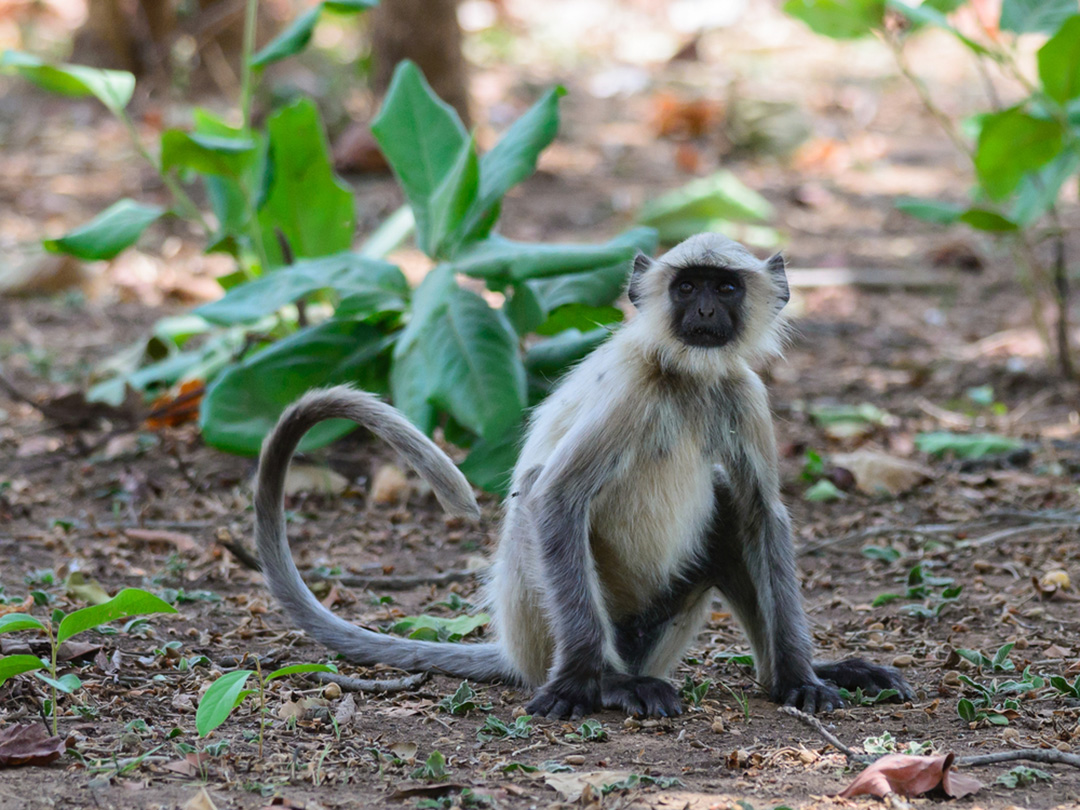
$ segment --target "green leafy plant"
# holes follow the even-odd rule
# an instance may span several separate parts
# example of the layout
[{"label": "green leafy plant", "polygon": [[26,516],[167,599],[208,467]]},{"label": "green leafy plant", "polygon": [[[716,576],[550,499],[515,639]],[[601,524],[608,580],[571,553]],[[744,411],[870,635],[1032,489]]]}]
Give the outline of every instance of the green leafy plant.
[{"label": "green leafy plant", "polygon": [[624,779],[611,783],[605,783],[601,789],[601,794],[606,795],[617,790],[626,790],[648,786],[655,786],[665,789],[684,785],[677,777],[656,777],[631,773]]},{"label": "green leafy plant", "polygon": [[411,616],[400,619],[390,628],[391,632],[411,638],[430,641],[457,642],[480,629],[490,621],[490,615],[483,613],[471,616],[466,615],[450,618],[426,615]]},{"label": "green leafy plant", "polygon": [[872,695],[864,693],[861,687],[852,692],[842,687],[838,690],[841,697],[847,704],[857,706],[866,706],[889,701],[899,694],[898,690],[892,689],[883,689]]},{"label": "green leafy plant", "polygon": [[[901,199],[896,206],[909,215],[938,224],[962,223],[974,229],[997,234],[1011,246],[1024,286],[1032,301],[1033,320],[1049,348],[1053,345],[1062,376],[1075,376],[1068,320],[1070,289],[1065,230],[1056,207],[1062,186],[1080,170],[1080,15],[1075,3],[1058,0],[1003,0],[995,33],[987,26],[978,33],[965,33],[952,24],[949,15],[968,4],[962,0],[935,0],[919,4],[900,0],[846,0],[842,2],[787,0],[783,8],[822,35],[843,40],[875,34],[891,48],[900,70],[958,149],[969,160],[974,180],[970,202],[958,204],[935,200]],[[965,47],[980,71],[1001,70],[1022,89],[1022,96],[1006,104],[991,91],[988,110],[968,120],[959,122],[935,102],[927,86],[908,61],[905,46],[913,35],[927,27],[947,32]],[[1048,37],[1034,53],[1022,43],[1029,33]],[[1056,308],[1056,322],[1051,330],[1041,312],[1047,300]],[[1049,259],[1037,248],[1050,244]]]},{"label": "green leafy plant", "polygon": [[713,683],[711,679],[705,678],[700,683],[696,683],[688,674],[680,691],[680,695],[688,702],[695,706],[700,706]]},{"label": "green leafy plant", "polygon": [[[50,647],[50,657],[46,660],[28,654],[0,657],[0,684],[16,675],[31,672],[51,688],[52,731],[55,736],[58,726],[58,693],[71,694],[81,687],[82,683],[74,673],[58,676],[57,655],[60,645],[77,634],[122,618],[159,613],[177,613],[176,609],[154,595],[139,589],[124,589],[106,602],[77,610],[66,615],[58,610],[53,612],[50,620],[41,621],[28,614],[13,613],[0,617],[0,633],[34,630],[46,633]],[[39,671],[47,670],[48,676]]]},{"label": "green leafy plant", "polygon": [[979,671],[1002,672],[1015,670],[1015,665],[1008,656],[1015,646],[1014,642],[1003,644],[991,658],[977,650],[958,648],[956,654],[975,665]]},{"label": "green leafy plant", "polygon": [[921,451],[931,455],[940,456],[950,452],[958,458],[967,459],[976,459],[989,455],[1005,453],[1022,448],[1025,443],[1017,439],[993,434],[959,434],[947,431],[938,431],[929,433],[918,434],[915,439],[916,447]]},{"label": "green leafy plant", "polygon": [[[356,222],[351,191],[334,175],[318,110],[305,98],[271,113],[262,132],[252,126],[249,112],[254,83],[262,67],[304,48],[320,13],[361,11],[373,3],[326,0],[301,17],[259,54],[245,53],[239,127],[205,111],[196,111],[191,129],[165,131],[157,156],[136,139],[140,152],[158,171],[173,195],[173,210],[201,227],[209,250],[228,253],[236,259],[236,272],[219,279],[226,295],[190,314],[158,321],[148,341],[112,361],[110,378],[90,389],[89,398],[119,402],[127,385],[143,392],[190,380],[206,381],[199,422],[207,443],[231,452],[253,455],[285,406],[311,387],[348,382],[391,398],[413,423],[429,434],[441,424],[449,440],[470,451],[461,468],[475,485],[504,492],[516,454],[526,409],[545,395],[560,372],[602,342],[623,313],[612,305],[622,291],[633,254],[656,248],[656,230],[640,226],[597,246],[516,242],[494,232],[505,194],[534,171],[538,155],[556,137],[561,87],[549,90],[482,156],[455,112],[435,95],[414,63],[400,63],[371,130],[403,190],[408,204],[353,251]],[[135,86],[130,74],[70,66],[49,66],[28,55],[8,52],[0,66],[54,90],[97,96],[138,137],[125,109]],[[85,227],[48,242],[48,247],[88,258],[107,258],[130,246],[165,210],[124,199]],[[399,268],[381,258],[411,232],[434,267],[413,291]],[[303,440],[305,450],[326,444],[355,427],[339,419],[318,426]],[[213,214],[213,228],[188,191],[189,183],[201,183]]]},{"label": "green leafy plant", "polygon": [[1007,773],[999,775],[995,782],[1010,789],[1031,785],[1038,781],[1052,781],[1053,776],[1049,773],[1036,768],[1021,765],[1013,768]]},{"label": "green leafy plant", "polygon": [[1073,699],[1080,700],[1080,676],[1079,674],[1071,685],[1063,676],[1050,676],[1049,681],[1050,685],[1055,689],[1058,694]]},{"label": "green leafy plant", "polygon": [[481,703],[479,696],[467,681],[463,681],[453,695],[447,696],[440,701],[439,708],[443,711],[456,716],[463,716],[474,710],[489,711],[493,708],[490,703]]},{"label": "green leafy plant", "polygon": [[1039,676],[1032,674],[1028,666],[1020,676],[1019,680],[1004,681],[1000,683],[995,678],[988,683],[978,682],[966,675],[960,675],[960,681],[976,695],[971,698],[963,698],[958,702],[957,713],[964,720],[970,724],[988,723],[994,725],[1008,725],[1009,721],[1017,717],[1021,708],[1021,698],[1025,695],[1037,692],[1046,686],[1046,680]]},{"label": "green leafy plant", "polygon": [[926,574],[921,564],[917,564],[910,569],[906,578],[907,589],[904,594],[886,593],[878,595],[872,602],[872,606],[877,607],[899,600],[914,600],[922,603],[903,605],[900,609],[900,613],[921,618],[939,618],[946,608],[956,602],[962,592],[963,586],[954,586],[952,578],[931,576]]},{"label": "green leafy plant", "polygon": [[567,740],[581,742],[603,741],[608,739],[608,733],[600,721],[593,719],[586,719],[578,728],[576,732],[569,733],[565,735]]},{"label": "green leafy plant", "polygon": [[911,741],[902,744],[897,741],[890,732],[886,731],[881,735],[868,737],[863,742],[862,746],[865,753],[873,755],[881,755],[895,753],[899,753],[911,755],[926,755],[931,753],[934,745],[929,741]]},{"label": "green leafy plant", "polygon": [[531,724],[532,719],[531,715],[523,715],[516,718],[512,723],[508,725],[495,716],[491,715],[486,718],[484,725],[477,730],[477,737],[479,741],[486,742],[496,739],[526,739],[530,737],[534,730]]},{"label": "green leafy plant", "polygon": [[410,777],[414,779],[421,779],[429,781],[443,781],[449,778],[450,772],[443,754],[438,751],[433,751],[424,763],[412,771]]},{"label": "green leafy plant", "polygon": [[[243,703],[248,696],[257,693],[259,702],[259,730],[258,735],[259,757],[262,756],[266,717],[266,685],[279,678],[295,674],[319,672],[337,673],[337,667],[331,664],[297,664],[278,669],[263,677],[259,662],[256,658],[256,670],[235,670],[218,677],[205,692],[196,711],[196,729],[200,737],[206,737],[226,721],[233,711]],[[252,675],[256,675],[257,689],[249,689],[245,687]]]}]

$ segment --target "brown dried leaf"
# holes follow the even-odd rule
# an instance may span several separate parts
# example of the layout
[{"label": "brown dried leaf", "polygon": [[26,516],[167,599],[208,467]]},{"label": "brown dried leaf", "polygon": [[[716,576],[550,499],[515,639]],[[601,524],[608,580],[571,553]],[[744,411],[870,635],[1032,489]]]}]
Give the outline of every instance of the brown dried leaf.
[{"label": "brown dried leaf", "polygon": [[167,530],[137,529],[133,528],[124,531],[125,536],[129,539],[150,544],[166,544],[174,546],[178,551],[196,554],[202,551],[202,547],[194,538],[187,534]]},{"label": "brown dried leaf", "polygon": [[938,756],[920,756],[897,754],[886,755],[868,766],[839,796],[848,797],[867,794],[881,798],[894,793],[908,797],[919,796],[940,786],[951,797],[958,798],[975,793],[983,785],[972,777],[949,771],[954,759],[954,754],[950,753]]},{"label": "brown dried leaf", "polygon": [[34,723],[10,726],[0,730],[0,767],[9,767],[27,765],[46,765],[57,759],[75,742],[59,736],[51,737],[42,725]]},{"label": "brown dried leaf", "polygon": [[207,792],[204,786],[190,799],[182,805],[182,810],[219,810]]},{"label": "brown dried leaf", "polygon": [[915,487],[931,477],[929,470],[917,463],[872,450],[860,450],[852,453],[842,454],[833,454],[830,459],[833,464],[850,471],[854,475],[856,486],[860,491],[870,494],[886,493],[894,497]]},{"label": "brown dried leaf", "polygon": [[145,421],[145,426],[151,430],[159,430],[166,427],[175,427],[197,420],[205,387],[201,380],[188,380],[182,384],[176,393],[169,392],[155,399]]}]

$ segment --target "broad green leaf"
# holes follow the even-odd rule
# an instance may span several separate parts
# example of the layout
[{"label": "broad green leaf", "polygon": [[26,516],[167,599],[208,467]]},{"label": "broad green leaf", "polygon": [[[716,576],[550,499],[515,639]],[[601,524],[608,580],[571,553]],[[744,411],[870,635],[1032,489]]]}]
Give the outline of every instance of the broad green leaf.
[{"label": "broad green leaf", "polygon": [[1024,174],[1038,169],[1056,157],[1062,149],[1062,127],[1055,121],[1038,119],[1015,107],[986,117],[979,136],[975,158],[975,167],[980,183],[992,199],[1001,200],[1016,188]]},{"label": "broad green leaf", "polygon": [[301,664],[288,666],[274,671],[265,677],[265,681],[268,682],[278,678],[294,674],[318,672],[337,673],[338,671],[337,667],[332,664],[320,664],[312,663],[310,664]]},{"label": "broad green leaf", "polygon": [[[398,621],[390,628],[391,632],[413,638],[424,637],[429,640],[456,642],[469,635],[490,622],[490,615],[481,613],[473,616],[465,615],[452,618],[424,615],[406,617]],[[434,637],[430,637],[425,631],[434,631]]]},{"label": "broad green leaf", "polygon": [[539,335],[552,336],[570,329],[581,331],[590,331],[598,327],[618,323],[623,320],[623,313],[621,309],[612,306],[596,307],[575,303],[571,303],[559,307],[551,312],[548,318],[535,330]]},{"label": "broad green leaf", "polygon": [[1024,443],[1017,439],[991,434],[960,434],[944,431],[918,434],[915,441],[916,446],[920,451],[933,455],[941,455],[950,451],[960,458],[979,458],[987,455],[1009,452],[1023,447]]},{"label": "broad green leaf", "polygon": [[1073,11],[1075,15],[1066,20],[1061,27],[1039,50],[1037,56],[1039,76],[1044,89],[1049,96],[1060,103],[1065,103],[1080,96],[1080,16],[1077,4],[1073,2]]},{"label": "broad green leaf", "polygon": [[223,723],[243,699],[245,685],[253,672],[245,670],[237,670],[221,676],[207,689],[199,703],[196,714],[196,726],[199,736],[205,737]]},{"label": "broad green leaf", "polygon": [[817,33],[835,39],[853,39],[867,35],[883,26],[885,6],[884,0],[787,0],[782,8],[788,14],[801,20]]},{"label": "broad green leaf", "polygon": [[36,656],[30,655],[12,655],[0,658],[0,685],[17,675],[45,668],[46,664]]},{"label": "broad green leaf", "polygon": [[512,285],[509,289],[504,305],[503,310],[518,335],[523,336],[533,331],[546,320],[547,312],[529,281]]},{"label": "broad green leaf", "polygon": [[455,257],[453,267],[455,271],[488,280],[490,286],[518,282],[529,279],[574,273],[631,261],[637,249],[620,236],[602,245],[577,245],[516,242],[494,234],[485,240],[470,245]]},{"label": "broad green leaf", "polygon": [[462,241],[461,226],[477,198],[479,186],[479,163],[473,141],[469,138],[464,143],[454,164],[433,191],[429,200],[428,232],[425,238],[431,255],[436,258],[450,258]]},{"label": "broad green leaf", "polygon": [[31,54],[8,50],[0,58],[0,73],[16,73],[49,91],[69,96],[94,96],[115,114],[119,114],[131,99],[135,86],[135,76],[126,71],[106,70],[79,65],[51,65]]},{"label": "broad green leaf", "polygon": [[1019,185],[1014,206],[1009,213],[1009,218],[1023,227],[1031,224],[1044,214],[1055,204],[1064,183],[1080,169],[1080,153],[1072,149],[1064,151],[1048,164],[1037,172],[1026,174]]},{"label": "broad green leaf", "polygon": [[233,138],[172,130],[168,130],[161,136],[161,167],[164,172],[176,167],[199,172],[204,174],[236,177],[244,173],[256,159],[257,145],[251,138]]},{"label": "broad green leaf", "polygon": [[122,590],[108,602],[81,609],[68,614],[60,623],[57,632],[57,640],[58,644],[77,634],[121,618],[158,613],[174,614],[178,612],[175,608],[156,596],[140,589],[128,588]]},{"label": "broad green leaf", "polygon": [[497,209],[502,197],[514,186],[535,172],[537,158],[556,136],[559,125],[558,100],[567,93],[559,86],[549,90],[524,114],[510,127],[496,145],[480,159],[480,194],[463,230],[466,239],[486,238],[494,221],[491,212]]},{"label": "broad green leaf", "polygon": [[813,502],[822,502],[838,500],[844,498],[844,493],[840,490],[830,481],[823,478],[804,492],[804,499]]},{"label": "broad green leaf", "polygon": [[398,300],[407,299],[409,292],[408,283],[398,268],[386,262],[361,257],[355,253],[344,252],[330,256],[296,261],[294,265],[280,268],[259,278],[234,287],[221,299],[199,307],[195,313],[210,322],[221,324],[246,323],[276,312],[285,305],[294,303],[319,290],[331,289],[341,296],[361,294],[382,300],[393,298]]},{"label": "broad green leaf", "polygon": [[258,212],[266,251],[272,264],[282,264],[283,260],[275,229],[281,229],[296,258],[324,256],[346,250],[351,246],[356,221],[352,194],[347,185],[334,174],[323,129],[316,106],[310,99],[302,99],[276,113],[267,122],[270,149],[268,161],[269,179],[268,193]]},{"label": "broad green leaf", "polygon": [[[526,282],[543,308],[547,313],[565,304],[578,303],[599,307],[610,305],[624,292],[631,265],[628,258],[613,264],[582,272]],[[638,227],[625,232],[608,244],[624,244],[635,252],[639,250],[651,255],[657,248],[657,233],[654,229]]]},{"label": "broad green leaf", "polygon": [[920,220],[942,225],[949,225],[955,223],[964,211],[964,207],[959,205],[942,201],[911,198],[900,198],[893,203],[899,211]]},{"label": "broad green leaf", "polygon": [[1001,30],[1019,34],[1028,33],[1041,33],[1054,34],[1066,19],[1078,13],[1078,6],[1076,0],[1003,0],[999,25]]},{"label": "broad green leaf", "polygon": [[583,358],[608,338],[611,333],[603,328],[584,332],[574,329],[568,330],[548,339],[535,344],[527,350],[524,362],[529,373],[546,379],[553,382],[566,371],[568,367]]},{"label": "broad green leaf", "polygon": [[73,673],[66,674],[58,679],[54,679],[46,675],[39,671],[34,673],[37,678],[61,692],[65,694],[71,694],[82,686],[81,680]]},{"label": "broad green leaf", "polygon": [[725,232],[732,223],[762,223],[772,217],[772,206],[762,197],[744,184],[731,172],[723,170],[709,177],[693,181],[646,204],[639,215],[639,223],[656,229],[661,243],[672,244],[683,240],[691,235],[705,231]]},{"label": "broad green leaf", "polygon": [[458,286],[450,266],[443,265],[430,272],[415,292],[412,320],[402,333],[395,350],[391,384],[395,403],[422,429],[431,430],[434,408],[443,410],[476,435],[488,441],[498,440],[520,421],[526,400],[525,373],[517,349],[517,337],[502,313],[492,309],[481,297]]},{"label": "broad green leaf", "polygon": [[520,424],[500,439],[491,442],[480,440],[473,444],[468,455],[458,466],[472,484],[486,491],[504,497],[508,494],[513,468],[516,462],[523,438],[523,425]]},{"label": "broad green leaf", "polygon": [[43,244],[49,251],[69,254],[85,260],[112,259],[122,251],[135,243],[148,226],[160,217],[165,211],[160,207],[141,204],[130,199],[122,199],[102,212],[90,222],[56,239],[44,239]]},{"label": "broad green leaf", "polygon": [[456,163],[468,138],[465,129],[453,108],[436,96],[415,64],[407,60],[400,63],[396,69],[381,109],[372,124],[371,130],[388,162],[401,184],[416,219],[418,244],[430,256],[435,246],[430,243],[431,225],[430,201],[433,194]]},{"label": "broad green leaf", "polygon": [[22,631],[31,629],[40,630],[44,630],[46,626],[30,615],[21,613],[12,613],[0,617],[0,633],[4,633]]},{"label": "broad green leaf", "polygon": [[356,13],[376,6],[379,0],[329,0],[328,2],[320,3],[298,17],[284,30],[253,57],[251,61],[252,67],[262,68],[274,62],[293,56],[306,48],[310,41],[316,24],[323,10],[330,10],[340,13]]},{"label": "broad green leaf", "polygon": [[963,6],[969,0],[923,0],[922,5],[934,9],[944,14],[949,14]]},{"label": "broad green leaf", "polygon": [[[377,393],[385,389],[385,358],[381,358],[391,340],[369,324],[332,319],[293,334],[251,355],[222,373],[208,389],[200,410],[200,425],[205,441],[212,446],[237,454],[254,455],[259,452],[263,438],[268,434],[285,408],[309,389],[353,381],[363,389]],[[356,428],[349,420],[328,420],[314,427],[300,444],[302,450],[320,447]]]},{"label": "broad green leaf", "polygon": [[990,210],[979,208],[971,208],[960,215],[958,220],[978,230],[993,232],[1003,232],[1014,231],[1018,229],[1017,224],[998,213]]}]

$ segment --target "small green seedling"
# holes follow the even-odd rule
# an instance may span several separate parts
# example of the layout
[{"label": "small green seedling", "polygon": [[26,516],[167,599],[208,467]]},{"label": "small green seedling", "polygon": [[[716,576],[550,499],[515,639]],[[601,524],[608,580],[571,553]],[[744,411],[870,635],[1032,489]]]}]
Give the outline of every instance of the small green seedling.
[{"label": "small green seedling", "polygon": [[878,703],[886,702],[899,695],[898,690],[892,689],[884,689],[872,695],[864,693],[861,687],[858,688],[853,692],[841,687],[839,691],[841,697],[848,705],[857,706],[867,706],[874,705]]},{"label": "small green seedling", "polygon": [[912,741],[901,744],[887,731],[881,735],[869,737],[864,740],[862,746],[865,753],[872,755],[881,755],[895,753],[914,755],[925,755],[931,753],[934,745],[929,741],[916,742]]},{"label": "small green seedling", "polygon": [[1063,676],[1050,676],[1049,681],[1050,685],[1060,694],[1066,697],[1080,700],[1080,676],[1079,674],[1071,685]]},{"label": "small green seedling", "polygon": [[435,798],[425,798],[418,800],[416,807],[420,810],[451,810],[458,807],[467,809],[494,806],[494,801],[491,796],[477,793],[470,788],[463,788],[457,797],[450,795],[442,796]]},{"label": "small green seedling", "polygon": [[743,690],[737,692],[726,684],[722,684],[724,689],[729,693],[739,706],[744,716],[744,720],[749,723],[751,718],[750,717],[749,698]]},{"label": "small green seedling", "polygon": [[[157,613],[177,613],[176,609],[154,595],[139,589],[124,589],[107,602],[80,609],[66,615],[58,610],[52,612],[51,620],[43,622],[27,614],[15,613],[0,617],[0,633],[35,630],[46,633],[51,651],[49,659],[45,660],[33,655],[12,655],[0,658],[0,684],[16,675],[32,672],[51,688],[52,733],[56,736],[58,725],[57,699],[59,693],[70,694],[82,686],[80,679],[73,672],[58,678],[57,656],[59,645],[75,635],[121,618]],[[47,676],[37,670],[49,670]]]},{"label": "small green seedling", "polygon": [[433,751],[426,760],[424,764],[413,770],[409,777],[416,779],[421,779],[429,781],[443,781],[449,778],[450,772],[447,766],[445,756],[438,751]]},{"label": "small green seedling", "polygon": [[601,794],[606,795],[617,790],[626,790],[649,786],[654,786],[665,789],[684,785],[678,778],[670,777],[656,777],[631,773],[625,778],[616,782],[604,784],[601,789]]},{"label": "small green seedling", "polygon": [[950,605],[956,602],[962,592],[963,586],[952,586],[954,579],[945,577],[936,577],[926,574],[921,564],[917,564],[909,570],[906,580],[907,589],[904,594],[887,593],[881,594],[872,601],[872,606],[878,607],[903,599],[920,601],[924,604],[908,604],[900,608],[901,613],[919,618],[939,618],[944,610]]},{"label": "small green seedling", "polygon": [[1038,781],[1052,781],[1053,775],[1042,770],[1021,765],[1015,767],[1007,773],[998,776],[996,783],[1012,789],[1033,784]]},{"label": "small green seedling", "polygon": [[411,639],[442,642],[458,642],[490,622],[490,616],[484,613],[473,615],[463,615],[450,618],[426,615],[410,616],[400,619],[389,629],[393,633],[405,636]]},{"label": "small green seedling", "polygon": [[576,733],[569,733],[565,735],[566,740],[577,742],[584,742],[603,741],[608,739],[608,732],[603,726],[601,722],[594,719],[586,719],[578,729]]},{"label": "small green seedling", "polygon": [[510,738],[515,739],[528,739],[533,732],[530,714],[517,717],[514,722],[508,725],[495,716],[491,715],[486,718],[484,725],[477,730],[477,737],[479,741],[486,742],[496,739]]},{"label": "small green seedling", "polygon": [[1008,725],[1011,714],[1014,718],[1022,705],[1020,699],[1024,694],[1038,691],[1046,686],[1046,680],[1039,676],[1032,674],[1028,666],[1017,680],[1004,681],[1000,683],[995,679],[988,684],[976,682],[967,675],[959,675],[960,681],[977,693],[973,699],[963,698],[958,702],[957,713],[965,722],[978,724],[985,722],[995,725]]},{"label": "small green seedling", "polygon": [[489,711],[493,708],[490,703],[484,704],[480,703],[478,693],[464,680],[453,695],[447,696],[440,701],[439,708],[443,711],[456,716],[463,716],[474,710]]},{"label": "small green seedling", "polygon": [[1009,654],[1015,645],[1014,641],[1002,645],[992,657],[988,657],[978,650],[964,649],[956,649],[957,655],[975,665],[979,671],[1002,672],[1015,670],[1015,664],[1009,659]]},{"label": "small green seedling", "polygon": [[681,697],[694,706],[700,706],[713,683],[711,679],[707,678],[697,685],[688,674],[680,691]]},{"label": "small green seedling", "polygon": [[[318,672],[337,673],[337,667],[331,664],[299,664],[278,669],[263,678],[260,664],[256,658],[256,670],[237,670],[222,675],[208,688],[199,704],[196,714],[196,728],[199,736],[205,737],[222,724],[249,695],[259,693],[259,715],[258,754],[262,758],[266,710],[266,685],[275,679],[294,674]],[[245,689],[251,675],[257,675],[257,689]]]}]

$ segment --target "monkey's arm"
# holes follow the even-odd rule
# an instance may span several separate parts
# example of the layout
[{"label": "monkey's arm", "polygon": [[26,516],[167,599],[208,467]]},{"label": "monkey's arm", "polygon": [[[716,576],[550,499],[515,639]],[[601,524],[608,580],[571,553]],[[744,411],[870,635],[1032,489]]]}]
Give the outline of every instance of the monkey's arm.
[{"label": "monkey's arm", "polygon": [[526,498],[524,508],[529,511],[543,580],[546,584],[545,607],[555,641],[554,660],[548,679],[526,707],[530,714],[557,717],[579,717],[600,708],[605,652],[611,645],[611,627],[601,604],[599,584],[589,544],[589,502],[612,476],[621,462],[616,426],[623,423],[600,412],[570,431],[559,443]]},{"label": "monkey's arm", "polygon": [[729,460],[730,496],[721,496],[737,514],[746,582],[739,584],[737,575],[722,577],[722,590],[736,592],[735,601],[743,602],[742,617],[754,649],[759,675],[774,702],[796,705],[808,712],[838,708],[842,703],[837,687],[874,693],[884,688],[895,688],[905,700],[914,695],[901,674],[896,669],[875,665],[856,657],[831,664],[815,664],[812,659],[812,641],[801,597],[789,517],[780,497],[774,434],[764,387],[756,375],[743,390],[746,407],[738,409],[741,434],[750,440],[734,448]]}]

